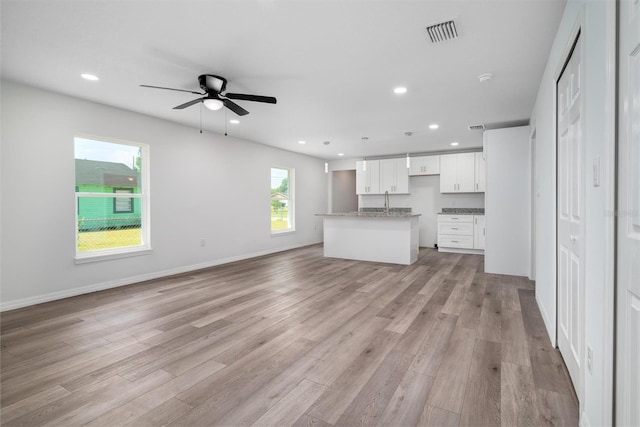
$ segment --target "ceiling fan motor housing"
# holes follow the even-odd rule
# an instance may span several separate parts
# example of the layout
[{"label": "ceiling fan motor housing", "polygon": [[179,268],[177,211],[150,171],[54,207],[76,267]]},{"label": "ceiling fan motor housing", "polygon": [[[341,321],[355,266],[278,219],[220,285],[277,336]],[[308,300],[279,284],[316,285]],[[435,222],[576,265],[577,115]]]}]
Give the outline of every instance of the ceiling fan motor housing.
[{"label": "ceiling fan motor housing", "polygon": [[203,91],[207,93],[216,92],[214,93],[218,94],[224,91],[226,87],[226,80],[222,77],[214,75],[207,74],[203,74],[198,77],[199,84]]}]

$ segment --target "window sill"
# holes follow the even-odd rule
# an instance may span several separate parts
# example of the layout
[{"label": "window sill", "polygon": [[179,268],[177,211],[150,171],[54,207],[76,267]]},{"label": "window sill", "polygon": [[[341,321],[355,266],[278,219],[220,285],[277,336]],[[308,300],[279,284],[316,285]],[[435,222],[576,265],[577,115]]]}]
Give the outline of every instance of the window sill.
[{"label": "window sill", "polygon": [[272,231],[271,233],[271,237],[283,236],[284,235],[295,234],[297,230],[293,229],[289,229],[289,230],[276,231]]},{"label": "window sill", "polygon": [[103,252],[99,254],[83,255],[76,255],[74,262],[76,264],[81,264],[104,261],[112,260],[117,259],[148,255],[152,253],[152,249],[147,247],[131,250],[108,253]]}]

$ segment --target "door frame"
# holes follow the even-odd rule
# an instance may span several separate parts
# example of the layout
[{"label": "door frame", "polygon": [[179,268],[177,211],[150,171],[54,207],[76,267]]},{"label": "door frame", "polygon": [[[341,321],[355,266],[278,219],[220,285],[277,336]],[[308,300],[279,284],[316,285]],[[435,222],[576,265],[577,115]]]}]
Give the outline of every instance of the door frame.
[{"label": "door frame", "polygon": [[530,174],[530,216],[529,220],[530,226],[530,255],[529,280],[536,281],[536,265],[537,261],[536,250],[536,240],[537,218],[537,183],[535,177],[537,176],[536,171],[536,129],[535,124],[530,124]]}]

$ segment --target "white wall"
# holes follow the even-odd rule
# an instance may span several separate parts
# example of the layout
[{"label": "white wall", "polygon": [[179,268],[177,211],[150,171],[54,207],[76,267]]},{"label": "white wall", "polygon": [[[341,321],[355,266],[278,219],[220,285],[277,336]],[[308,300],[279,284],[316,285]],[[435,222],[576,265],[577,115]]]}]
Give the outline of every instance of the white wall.
[{"label": "white wall", "polygon": [[530,271],[530,161],[529,126],[523,126],[503,129],[489,130],[484,132],[486,167],[486,225],[485,270],[488,273],[528,276]]},{"label": "white wall", "polygon": [[[606,425],[612,423],[613,281],[613,250],[614,140],[614,94],[613,87],[615,43],[615,1],[570,0],[567,4],[541,83],[530,125],[536,129],[536,163],[538,183],[538,213],[536,235],[536,297],[551,339],[555,342],[556,329],[555,240],[555,168],[556,150],[555,127],[555,83],[575,26],[580,24],[584,47],[584,119],[586,191],[585,198],[586,217],[585,292],[585,344],[593,349],[593,369],[584,373],[584,388],[580,391],[581,425]],[[601,164],[601,186],[592,187],[592,165],[599,157]]]},{"label": "white wall", "polygon": [[[320,242],[322,238],[322,221],[315,214],[325,211],[327,196],[324,162],[318,159],[230,137],[209,133],[200,134],[198,130],[131,112],[2,81],[1,156],[2,309],[7,309],[128,283],[165,274],[180,272],[252,256]],[[149,144],[150,150],[151,243],[153,250],[150,255],[75,265],[74,136],[76,132]],[[295,167],[296,233],[271,237],[270,233],[270,166]],[[206,247],[200,247],[200,239],[206,239]]]}]

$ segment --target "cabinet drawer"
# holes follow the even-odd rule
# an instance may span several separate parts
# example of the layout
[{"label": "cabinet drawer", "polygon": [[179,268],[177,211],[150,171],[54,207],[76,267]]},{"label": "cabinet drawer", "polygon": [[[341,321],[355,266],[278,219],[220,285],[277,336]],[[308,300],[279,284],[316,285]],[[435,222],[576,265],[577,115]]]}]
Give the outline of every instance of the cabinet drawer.
[{"label": "cabinet drawer", "polygon": [[448,247],[453,248],[473,248],[473,236],[462,236],[442,235],[438,235],[438,246],[444,248]]},{"label": "cabinet drawer", "polygon": [[472,223],[473,221],[473,215],[438,215],[438,222],[451,222]]},{"label": "cabinet drawer", "polygon": [[473,236],[474,228],[472,222],[453,223],[449,222],[438,222],[438,234],[466,235]]}]

